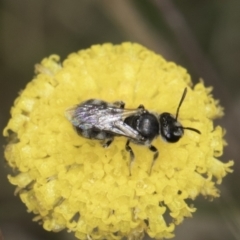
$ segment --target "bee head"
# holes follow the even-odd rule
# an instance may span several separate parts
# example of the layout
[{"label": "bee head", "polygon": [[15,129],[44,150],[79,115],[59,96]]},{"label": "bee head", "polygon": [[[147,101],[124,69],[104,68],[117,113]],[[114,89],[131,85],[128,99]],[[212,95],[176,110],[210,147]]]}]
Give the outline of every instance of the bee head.
[{"label": "bee head", "polygon": [[189,127],[183,127],[180,122],[177,121],[180,108],[185,98],[187,92],[187,88],[185,88],[182,96],[177,109],[176,113],[176,117],[175,117],[169,113],[166,112],[161,114],[159,117],[160,129],[160,133],[163,139],[167,141],[167,142],[174,143],[178,141],[182,137],[184,133],[184,129],[188,129],[189,130],[194,131],[199,134],[201,134],[201,132],[197,129]]},{"label": "bee head", "polygon": [[184,132],[182,125],[174,118],[174,116],[169,113],[166,112],[161,114],[159,119],[160,125],[160,133],[163,139],[168,142],[173,143],[177,142],[183,136]]}]

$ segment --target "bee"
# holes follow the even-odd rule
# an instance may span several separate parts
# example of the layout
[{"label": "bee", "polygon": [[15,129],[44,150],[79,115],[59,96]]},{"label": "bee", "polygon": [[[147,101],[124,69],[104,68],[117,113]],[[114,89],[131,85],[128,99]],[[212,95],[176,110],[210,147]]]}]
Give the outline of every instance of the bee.
[{"label": "bee", "polygon": [[135,156],[130,145],[130,142],[141,145],[146,145],[153,154],[153,159],[150,167],[149,174],[151,174],[151,171],[154,164],[159,155],[159,152],[157,148],[151,144],[154,139],[160,136],[167,142],[172,143],[179,141],[184,133],[184,128],[193,131],[199,134],[201,134],[199,130],[189,127],[183,127],[178,120],[179,111],[187,93],[187,88],[185,88],[177,109],[175,118],[171,113],[166,112],[159,114],[146,110],[143,105],[139,105],[139,107],[135,109],[125,109],[125,103],[122,101],[117,101],[113,103],[109,103],[101,100],[93,99],[88,100],[81,103],[80,104],[66,110],[66,117],[71,122],[78,134],[85,138],[101,140],[103,141],[103,147],[108,147],[113,141],[115,136],[123,136],[128,139],[125,146],[126,151],[130,153],[129,172],[131,176],[131,171]]}]

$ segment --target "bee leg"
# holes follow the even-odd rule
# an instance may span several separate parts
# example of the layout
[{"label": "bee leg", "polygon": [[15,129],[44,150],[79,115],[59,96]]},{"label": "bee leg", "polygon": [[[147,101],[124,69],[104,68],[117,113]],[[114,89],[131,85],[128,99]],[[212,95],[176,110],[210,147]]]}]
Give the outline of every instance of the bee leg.
[{"label": "bee leg", "polygon": [[105,149],[106,148],[110,146],[114,139],[112,138],[107,138],[109,139],[105,139],[102,145]]},{"label": "bee leg", "polygon": [[145,109],[144,105],[140,104],[138,107],[138,108],[140,111],[140,113],[146,113],[147,111]]},{"label": "bee leg", "polygon": [[140,104],[138,107],[138,109],[140,109],[145,110],[145,109],[144,105]]},{"label": "bee leg", "polygon": [[122,101],[117,101],[113,103],[116,107],[118,107],[122,109],[124,109],[125,105],[126,104]]},{"label": "bee leg", "polygon": [[127,140],[125,147],[126,151],[129,152],[130,156],[129,169],[129,174],[131,177],[131,171],[134,160],[134,154],[132,150],[132,149],[129,144],[130,144],[130,140]]},{"label": "bee leg", "polygon": [[159,155],[159,152],[157,148],[152,145],[150,145],[149,148],[150,151],[154,152],[153,159],[150,167],[149,174],[150,175],[151,175],[152,169],[155,162]]}]

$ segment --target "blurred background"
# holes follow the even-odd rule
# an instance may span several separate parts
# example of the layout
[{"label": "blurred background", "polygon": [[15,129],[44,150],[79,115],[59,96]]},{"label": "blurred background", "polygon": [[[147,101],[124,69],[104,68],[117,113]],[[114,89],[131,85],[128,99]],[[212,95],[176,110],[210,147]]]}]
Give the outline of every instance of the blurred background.
[{"label": "blurred background", "polygon": [[[225,240],[240,239],[240,193],[239,189],[240,181],[239,147],[240,133],[240,1],[232,0],[214,0],[210,1],[202,0],[131,0],[121,0],[117,1],[107,0],[96,1],[92,0],[68,0],[23,0],[19,1],[11,0],[0,0],[0,130],[4,128],[10,116],[10,109],[19,92],[34,77],[34,65],[50,54],[56,53],[63,59],[70,53],[82,49],[87,48],[94,44],[109,42],[116,44],[126,41],[137,42],[162,55],[167,59],[187,68],[195,84],[202,78],[207,86],[214,86],[213,96],[220,100],[221,104],[225,109],[225,117],[215,122],[227,129],[226,139],[229,145],[225,148],[225,152],[221,159],[225,161],[235,159],[234,173],[227,176],[220,187],[222,194],[220,198],[210,202],[200,197],[194,202],[198,210],[191,219],[186,219],[181,225],[177,226],[175,240]],[[33,215],[26,212],[26,208],[17,197],[13,195],[15,187],[8,183],[7,178],[9,171],[3,156],[3,147],[1,147],[0,180],[0,228],[5,240],[73,240],[75,236],[64,231],[57,233],[46,232],[36,223],[32,222]],[[5,139],[1,138],[0,146],[5,145]]]}]

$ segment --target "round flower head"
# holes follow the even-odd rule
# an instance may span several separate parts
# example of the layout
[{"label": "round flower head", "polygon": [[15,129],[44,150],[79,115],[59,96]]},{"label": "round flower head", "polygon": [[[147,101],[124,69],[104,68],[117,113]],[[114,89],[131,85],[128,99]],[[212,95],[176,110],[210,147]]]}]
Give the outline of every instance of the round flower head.
[{"label": "round flower head", "polygon": [[[156,239],[173,237],[175,225],[181,223],[185,217],[190,217],[196,209],[187,203],[189,199],[194,199],[199,195],[208,196],[212,198],[220,196],[216,186],[231,169],[233,162],[223,163],[217,158],[222,155],[224,142],[223,138],[224,132],[220,126],[214,127],[213,119],[223,116],[223,110],[211,94],[211,88],[206,88],[202,81],[193,87],[189,74],[185,69],[148,50],[139,44],[125,43],[119,45],[106,44],[92,46],[91,48],[73,53],[61,64],[57,55],[50,56],[36,66],[36,75],[17,98],[11,111],[11,117],[4,131],[4,135],[10,139],[5,149],[5,156],[10,166],[16,170],[9,178],[10,182],[17,186],[17,192],[29,211],[36,214],[35,220],[41,222],[46,230],[59,231],[65,228],[74,232],[78,239],[121,239],[125,237],[129,239],[142,239],[145,233]],[[149,173],[154,153],[144,145],[130,144],[135,156],[129,175],[130,154],[125,148],[127,138],[117,136],[108,148],[103,148],[100,141],[79,136],[65,115],[66,110],[89,99],[99,99],[111,103],[123,100],[126,109],[137,109],[140,104],[144,105],[145,109],[159,115],[164,112],[175,115],[185,87],[188,91],[178,113],[178,120],[182,126],[197,129],[201,134],[186,129],[181,139],[174,144],[162,140],[160,134],[153,140],[152,145],[160,152]]]}]

